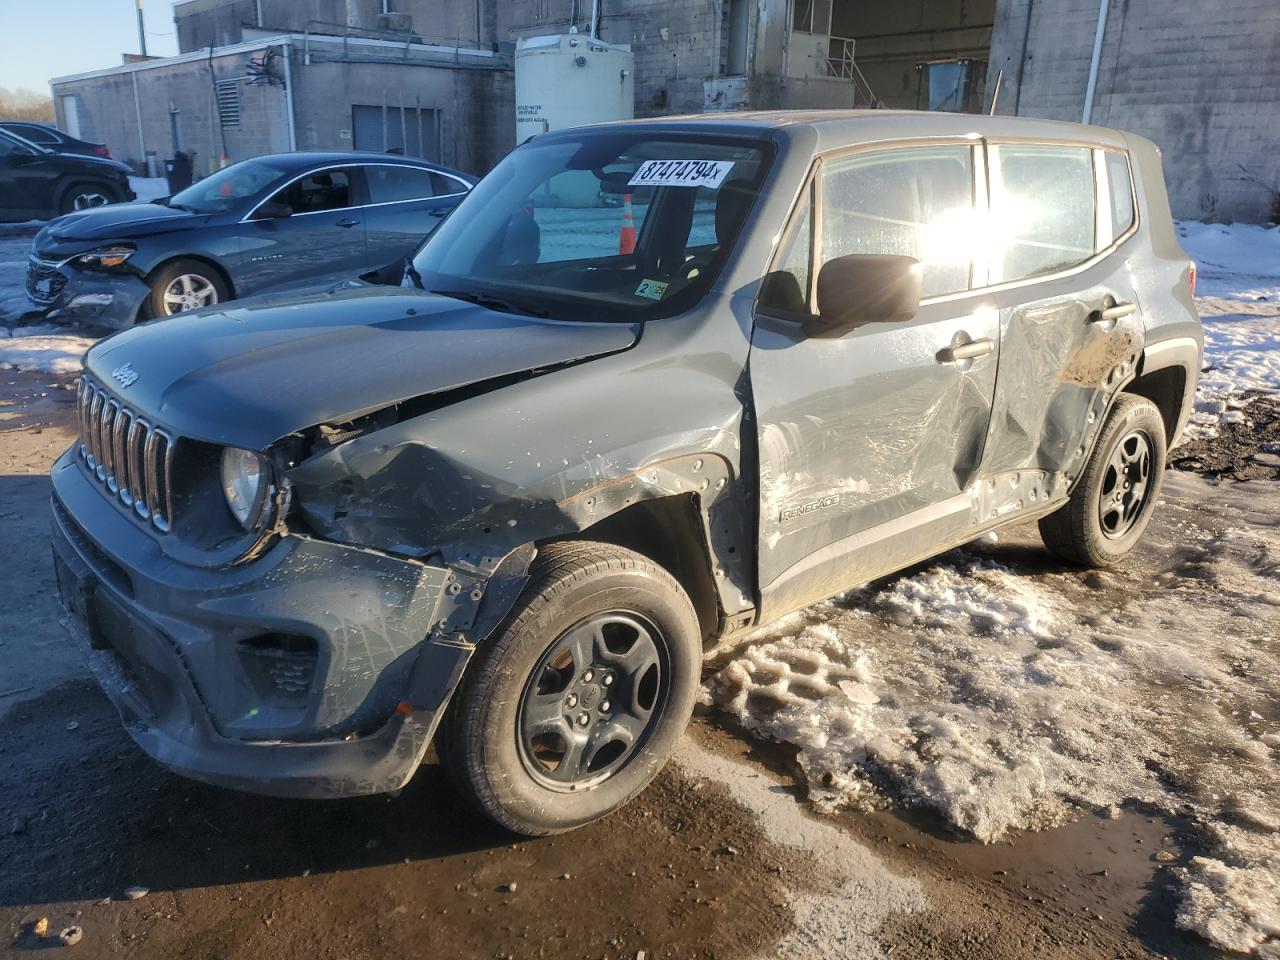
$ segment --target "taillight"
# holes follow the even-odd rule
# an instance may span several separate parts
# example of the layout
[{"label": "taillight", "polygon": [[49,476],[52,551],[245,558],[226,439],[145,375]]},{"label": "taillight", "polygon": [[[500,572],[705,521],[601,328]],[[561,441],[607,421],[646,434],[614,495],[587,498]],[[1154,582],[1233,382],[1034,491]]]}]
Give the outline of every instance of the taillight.
[{"label": "taillight", "polygon": [[1189,264],[1189,284],[1191,297],[1194,297],[1196,292],[1197,274],[1197,267],[1195,262],[1191,261]]},{"label": "taillight", "polygon": [[110,151],[105,145],[97,145],[94,149],[96,155],[109,158],[111,156]]}]

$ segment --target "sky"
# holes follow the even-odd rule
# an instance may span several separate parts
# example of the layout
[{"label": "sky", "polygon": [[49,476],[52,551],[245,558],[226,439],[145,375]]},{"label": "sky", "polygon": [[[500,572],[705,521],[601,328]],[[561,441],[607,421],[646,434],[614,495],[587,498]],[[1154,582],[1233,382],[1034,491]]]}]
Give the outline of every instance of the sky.
[{"label": "sky", "polygon": [[[0,87],[47,93],[50,78],[120,65],[122,53],[139,53],[135,0],[0,0]],[[171,0],[143,0],[148,54],[165,56],[177,53]]]}]

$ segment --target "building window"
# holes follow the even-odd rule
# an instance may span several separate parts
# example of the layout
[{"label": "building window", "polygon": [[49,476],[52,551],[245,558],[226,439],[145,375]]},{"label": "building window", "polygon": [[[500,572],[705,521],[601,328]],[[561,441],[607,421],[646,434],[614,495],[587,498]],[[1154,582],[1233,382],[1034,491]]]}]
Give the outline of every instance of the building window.
[{"label": "building window", "polygon": [[830,34],[830,26],[832,7],[832,0],[793,0],[793,31],[815,34]]},{"label": "building window", "polygon": [[239,127],[241,118],[241,105],[240,78],[221,80],[216,82],[216,94],[219,122],[222,127]]}]

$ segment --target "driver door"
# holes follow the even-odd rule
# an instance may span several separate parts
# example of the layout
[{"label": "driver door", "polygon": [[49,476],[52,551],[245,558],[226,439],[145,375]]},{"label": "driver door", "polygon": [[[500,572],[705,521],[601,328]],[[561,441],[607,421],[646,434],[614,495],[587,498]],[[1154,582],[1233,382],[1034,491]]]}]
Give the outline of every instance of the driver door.
[{"label": "driver door", "polygon": [[[758,556],[762,620],[767,620],[918,560],[953,542],[969,525],[969,502],[964,492],[980,465],[990,417],[998,358],[999,315],[985,294],[973,292],[972,226],[984,202],[981,147],[960,141],[926,146],[868,150],[822,159],[814,174],[809,193],[794,213],[774,268],[763,283],[753,332],[750,365],[759,457]],[[867,323],[840,336],[817,339],[805,334],[804,321],[815,309],[816,272],[827,262],[846,254],[896,254],[921,261],[923,299],[918,314],[909,321]]]},{"label": "driver door", "polygon": [[[354,277],[369,270],[365,233],[366,208],[358,205],[357,191],[364,189],[356,168],[329,168],[304,175],[276,192],[239,224],[242,265],[237,281],[237,292],[242,296],[285,287],[319,287]],[[293,212],[287,217],[262,218],[258,213],[267,203],[287,205]]]}]

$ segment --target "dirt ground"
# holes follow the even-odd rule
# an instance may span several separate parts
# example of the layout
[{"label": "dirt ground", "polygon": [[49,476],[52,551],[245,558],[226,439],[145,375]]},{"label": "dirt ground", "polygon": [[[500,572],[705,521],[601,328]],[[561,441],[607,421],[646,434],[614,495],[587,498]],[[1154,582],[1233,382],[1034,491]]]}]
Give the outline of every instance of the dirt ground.
[{"label": "dirt ground", "polygon": [[[43,916],[53,933],[74,924],[84,929],[76,956],[158,958],[429,957],[700,958],[892,956],[958,958],[1216,957],[1201,939],[1174,929],[1171,867],[1197,853],[1194,837],[1180,821],[1126,808],[1114,818],[1087,815],[1071,825],[989,845],[975,844],[926,812],[843,813],[820,818],[806,812],[793,754],[735,729],[723,715],[702,707],[680,756],[642,797],[609,819],[563,837],[517,842],[463,811],[434,766],[427,767],[397,796],[317,803],[250,797],[182,780],[155,766],[135,748],[61,634],[47,537],[47,470],[72,437],[70,378],[0,372],[0,546],[9,593],[0,613],[0,928],[8,934],[0,948],[18,954],[59,944],[31,931]],[[1172,490],[1154,524],[1157,544],[1196,510]],[[1015,531],[1003,548],[1014,556],[1034,543],[1034,530]],[[1143,569],[1173,562],[1159,546],[1138,559]],[[1206,447],[1200,468],[1228,474]],[[123,892],[134,884],[150,890],[131,902]]]}]

